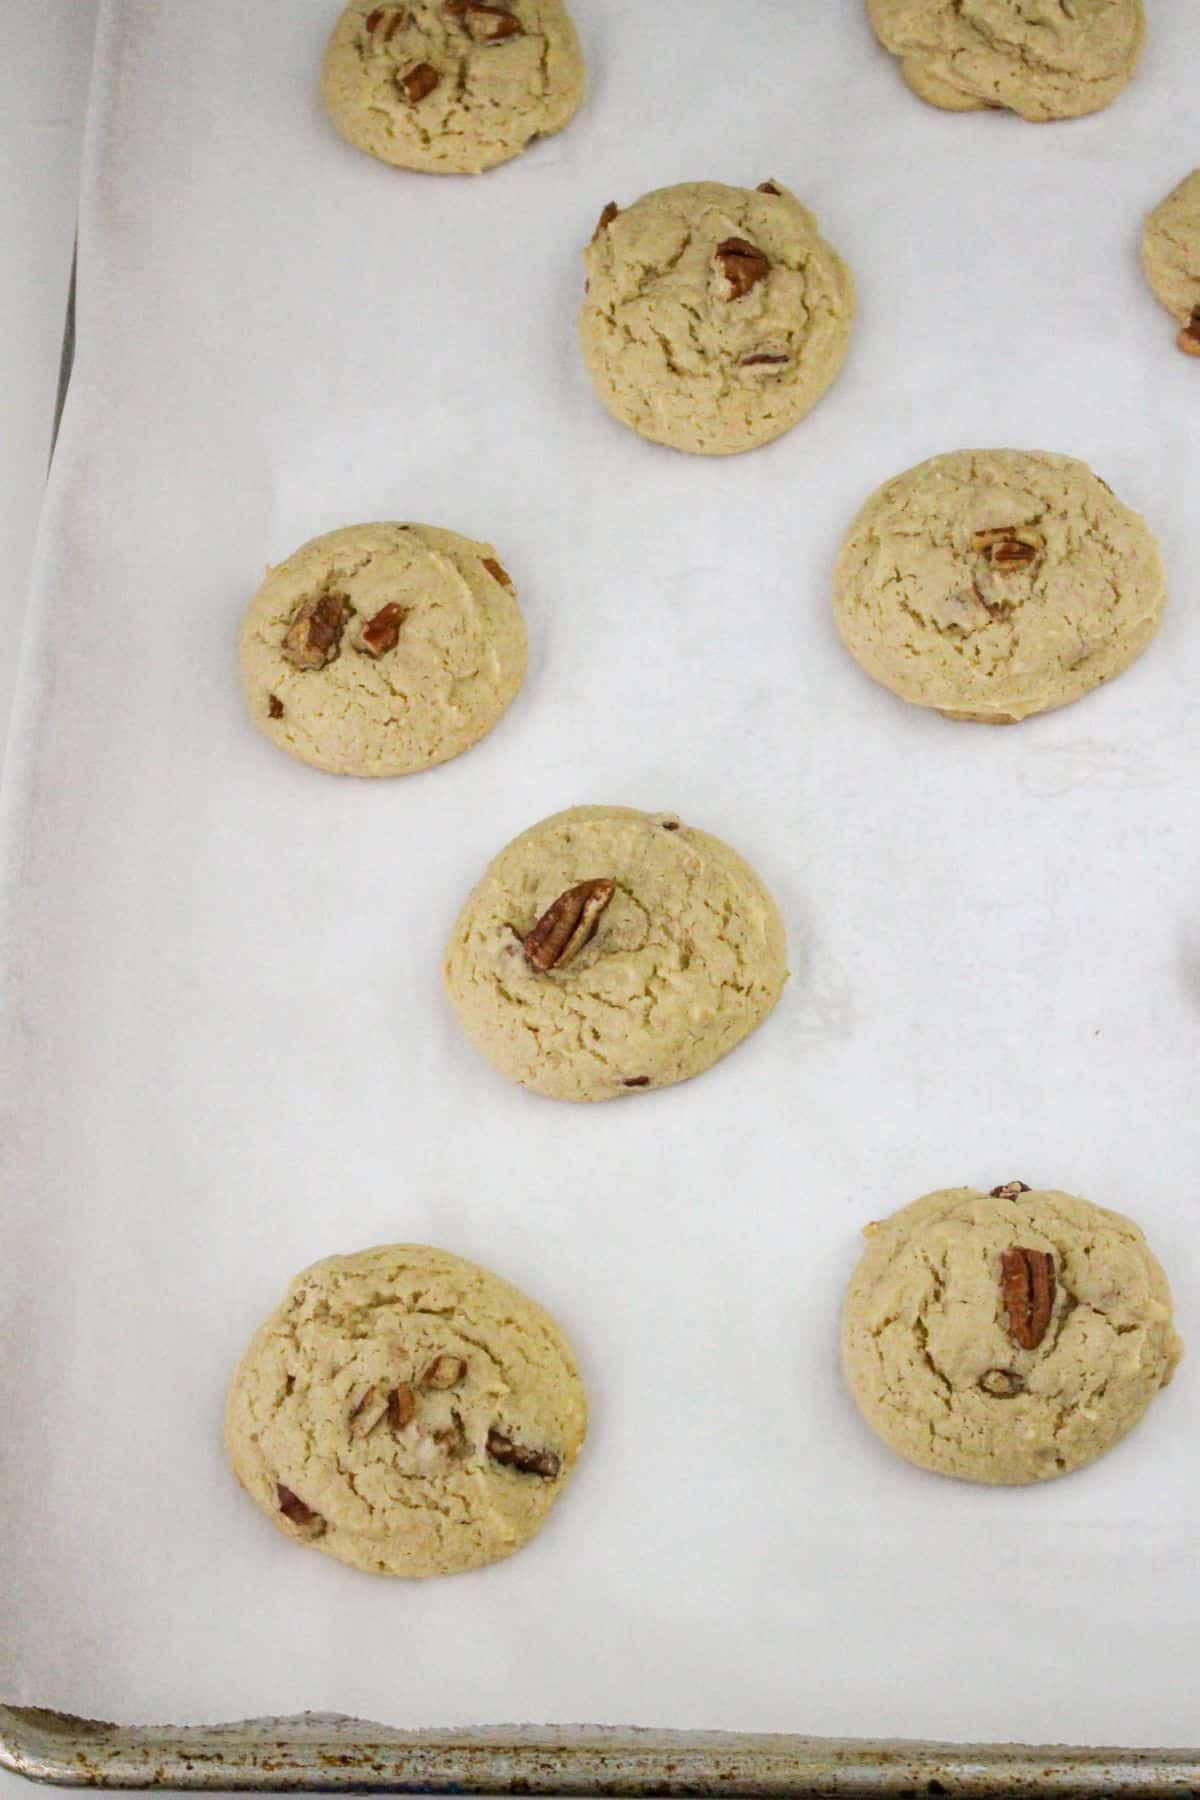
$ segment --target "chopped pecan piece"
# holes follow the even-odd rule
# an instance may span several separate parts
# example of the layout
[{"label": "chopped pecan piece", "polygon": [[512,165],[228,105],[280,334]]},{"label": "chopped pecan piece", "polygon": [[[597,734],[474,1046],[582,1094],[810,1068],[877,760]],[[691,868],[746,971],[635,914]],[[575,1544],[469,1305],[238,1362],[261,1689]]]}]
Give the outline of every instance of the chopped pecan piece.
[{"label": "chopped pecan piece", "polygon": [[406,1383],[390,1391],[387,1401],[387,1421],[389,1429],[395,1433],[403,1429],[414,1419],[416,1409],[416,1398],[412,1387]]},{"label": "chopped pecan piece", "polygon": [[412,104],[417,104],[435,90],[441,81],[438,72],[429,62],[420,62],[399,79],[399,84],[407,100]]},{"label": "chopped pecan piece", "polygon": [[399,638],[400,630],[408,609],[395,602],[387,604],[361,627],[355,647],[362,653],[377,658],[396,647]]},{"label": "chopped pecan piece", "polygon": [[990,1191],[990,1197],[1012,1199],[1016,1198],[1019,1194],[1031,1191],[1028,1185],[1019,1181],[1014,1181],[997,1187]]},{"label": "chopped pecan piece", "polygon": [[302,1528],[312,1531],[315,1535],[324,1530],[325,1522],[320,1515],[307,1506],[292,1490],[281,1483],[276,1483],[277,1500],[280,1512],[291,1522]]},{"label": "chopped pecan piece", "polygon": [[1001,571],[1028,567],[1038,559],[1044,549],[1044,537],[1036,529],[1025,527],[1005,527],[974,532],[972,539],[972,549],[985,557],[994,570]]},{"label": "chopped pecan piece", "polygon": [[284,707],[282,701],[273,693],[268,696],[268,708],[269,716],[273,719],[278,719],[284,717]]},{"label": "chopped pecan piece", "polygon": [[615,201],[611,201],[603,208],[593,235],[593,241],[600,236],[619,215],[620,209]]},{"label": "chopped pecan piece", "polygon": [[480,0],[468,0],[460,16],[465,27],[476,42],[487,45],[499,43],[523,33],[523,25],[511,10],[497,5],[485,4]]},{"label": "chopped pecan piece", "polygon": [[640,1089],[650,1086],[650,1076],[641,1076],[634,1078],[628,1078],[623,1081],[622,1085],[627,1088],[632,1089]]},{"label": "chopped pecan piece", "polygon": [[616,885],[611,879],[601,878],[580,883],[561,894],[522,939],[525,958],[532,968],[543,973],[566,964],[593,936],[601,915],[613,897]]},{"label": "chopped pecan piece", "polygon": [[778,185],[771,179],[759,184],[756,191],[774,196],[780,196],[782,191]]},{"label": "chopped pecan piece", "polygon": [[503,1466],[512,1468],[521,1473],[536,1475],[544,1479],[556,1479],[561,1470],[562,1458],[558,1453],[550,1450],[535,1450],[519,1444],[494,1427],[489,1430],[486,1443],[487,1453],[492,1460]]},{"label": "chopped pecan piece", "polygon": [[482,559],[482,565],[495,580],[503,586],[510,590],[514,587],[512,580],[496,559],[488,557]]},{"label": "chopped pecan piece", "polygon": [[283,642],[283,655],[295,668],[307,670],[322,668],[334,660],[340,652],[341,638],[350,609],[349,602],[344,594],[331,591],[302,603],[293,616]]},{"label": "chopped pecan piece", "polygon": [[379,43],[389,43],[409,23],[407,8],[398,6],[380,6],[371,11],[365,19],[365,28],[373,48]]},{"label": "chopped pecan piece", "polygon": [[724,240],[718,247],[716,255],[722,271],[730,287],[730,298],[739,298],[750,292],[768,273],[771,266],[767,257],[755,246],[746,240],[737,237]]},{"label": "chopped pecan piece", "polygon": [[784,365],[790,362],[788,353],[757,352],[745,356],[740,359],[740,366],[747,367],[774,365]]},{"label": "chopped pecan piece", "polygon": [[1052,1314],[1056,1286],[1053,1258],[1050,1253],[1017,1247],[1002,1253],[1002,1297],[1008,1320],[1009,1334],[1021,1348],[1035,1350],[1044,1339]]},{"label": "chopped pecan piece", "polygon": [[452,1389],[461,1383],[467,1372],[467,1363],[464,1358],[454,1355],[443,1353],[434,1358],[421,1377],[419,1385],[425,1388],[440,1390]]},{"label": "chopped pecan piece", "polygon": [[370,1435],[386,1416],[389,1406],[389,1397],[373,1385],[366,1392],[352,1410],[349,1416],[349,1427],[351,1436],[362,1439]]},{"label": "chopped pecan piece", "polygon": [[992,551],[990,559],[994,568],[1002,569],[1028,566],[1037,559],[1039,552],[1035,545],[1012,539],[997,544]]},{"label": "chopped pecan piece", "polygon": [[1186,354],[1200,357],[1200,304],[1192,310],[1188,323],[1181,328],[1177,340],[1178,347]]},{"label": "chopped pecan piece", "polygon": [[1024,1390],[1025,1383],[1022,1377],[1015,1371],[996,1368],[988,1371],[980,1378],[979,1385],[982,1389],[993,1397],[1006,1398],[1013,1397]]}]

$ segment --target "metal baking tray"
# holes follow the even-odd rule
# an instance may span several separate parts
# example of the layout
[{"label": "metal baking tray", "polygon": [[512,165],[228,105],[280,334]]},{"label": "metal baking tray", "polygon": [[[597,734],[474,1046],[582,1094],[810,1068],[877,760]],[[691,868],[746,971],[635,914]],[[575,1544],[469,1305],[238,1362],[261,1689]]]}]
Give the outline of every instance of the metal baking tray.
[{"label": "metal baking tray", "polygon": [[[1159,1796],[1200,1795],[1200,1750],[973,1744],[588,1726],[546,1728],[526,1725],[469,1730],[399,1730],[328,1712],[199,1726],[124,1726],[43,1709],[0,1705],[0,1767],[33,1781],[60,1786],[195,1791],[621,1795],[884,1796],[923,1795]],[[56,441],[74,359],[75,267],[67,303],[53,437]]]}]

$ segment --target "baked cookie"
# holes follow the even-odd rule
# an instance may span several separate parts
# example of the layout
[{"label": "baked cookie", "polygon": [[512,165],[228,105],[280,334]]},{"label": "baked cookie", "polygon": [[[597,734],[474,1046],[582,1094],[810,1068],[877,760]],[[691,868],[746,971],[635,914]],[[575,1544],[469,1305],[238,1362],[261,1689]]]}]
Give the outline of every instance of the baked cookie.
[{"label": "baked cookie", "polygon": [[862,507],[841,549],[835,572],[834,606],[840,636],[867,673],[906,701],[940,710],[946,717],[1006,724],[1071,702],[1131,666],[1158,628],[1166,600],[1164,569],[1156,542],[1142,518],[1125,507],[1082,462],[1048,452],[958,451],[934,458],[886,482]]},{"label": "baked cookie", "polygon": [[226,1409],[226,1445],[235,1474],[249,1495],[285,1535],[366,1572],[411,1577],[445,1575],[494,1562],[516,1551],[538,1531],[569,1479],[587,1430],[585,1395],[571,1349],[556,1324],[541,1308],[496,1276],[450,1253],[422,1246],[396,1244],[319,1262],[294,1279],[284,1301],[253,1338],[235,1374]]},{"label": "baked cookie", "polygon": [[1004,107],[1035,123],[1093,113],[1112,103],[1131,78],[1143,48],[1146,28],[1142,0],[867,0],[871,24],[882,46],[901,59],[901,72],[911,89],[929,103],[952,112]]},{"label": "baked cookie", "polygon": [[491,546],[424,524],[372,523],[340,529],[311,540],[270,572],[246,612],[239,643],[243,684],[254,722],[278,746],[315,767],[339,774],[389,777],[419,771],[463,753],[493,728],[521,686],[526,664],[526,635],[514,585]]},{"label": "baked cookie", "polygon": [[606,1100],[677,1083],[700,1073],[729,1052],[770,1014],[787,979],[785,929],[773,899],[747,864],[728,845],[667,815],[619,807],[580,806],[550,817],[517,837],[489,866],[454,926],[443,967],[447,990],[468,1035],[503,1074],[545,1096],[578,1101]]},{"label": "baked cookie", "polygon": [[1187,176],[1147,218],[1142,243],[1143,264],[1150,287],[1163,306],[1181,323],[1177,341],[1179,348],[1189,355],[1200,357],[1200,168]]},{"label": "baked cookie", "polygon": [[754,191],[712,183],[685,184],[649,193],[624,212],[609,204],[585,253],[588,286],[578,322],[585,361],[601,400],[619,420],[650,441],[701,454],[726,455],[753,449],[785,433],[810,411],[835,379],[845,357],[856,303],[850,271],[818,232],[816,218],[787,190],[771,180]]},{"label": "baked cookie", "polygon": [[938,1473],[997,1485],[1046,1480],[1082,1467],[1107,1452],[1137,1423],[1158,1391],[1167,1385],[1181,1356],[1166,1276],[1133,1221],[1066,1194],[1013,1182],[984,1194],[968,1187],[932,1193],[867,1229],[868,1246],[851,1281],[844,1308],[842,1334],[845,1368],[857,1405],[878,1436],[909,1461]]},{"label": "baked cookie", "polygon": [[483,172],[518,155],[533,139],[560,131],[577,112],[586,91],[586,71],[575,30],[561,0],[507,0],[492,5],[470,0],[405,0],[404,4],[378,5],[372,0],[351,0],[334,30],[323,62],[322,89],[329,116],[345,140],[385,162],[420,172],[459,174]]}]

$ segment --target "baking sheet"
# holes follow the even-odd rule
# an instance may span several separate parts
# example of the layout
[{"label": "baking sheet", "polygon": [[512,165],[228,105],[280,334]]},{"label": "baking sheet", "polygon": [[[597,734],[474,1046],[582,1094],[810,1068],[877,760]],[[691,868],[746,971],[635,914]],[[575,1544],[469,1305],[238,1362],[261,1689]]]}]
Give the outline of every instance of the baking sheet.
[{"label": "baking sheet", "polygon": [[[836,1315],[862,1223],[934,1186],[1025,1178],[1133,1211],[1171,1272],[1184,1338],[1196,1340],[1200,931],[1195,922],[1200,721],[1194,483],[1198,396],[1136,264],[1141,215],[1194,163],[1199,39],[1187,0],[1160,0],[1139,78],[1108,114],[1057,128],[934,113],[909,96],[854,5],[575,0],[594,90],[571,130],[478,182],[406,177],[353,154],[324,125],[313,79],[333,7],[109,0],[102,17],[81,220],[78,359],[46,506],[4,803],[4,1255],[0,1263],[1,1696],[120,1721],[181,1721],[333,1708],[403,1726],[572,1721],[977,1740],[1196,1743],[1198,1395],[1189,1362],[1135,1435],[1093,1471],[1034,1491],[986,1492],[908,1470],[859,1425],[837,1372]],[[237,1492],[219,1448],[223,1388],[246,1338],[304,1262],[389,1238],[429,1239],[485,1262],[553,1308],[577,1344],[594,1407],[589,1451],[546,1532],[511,1563],[440,1584],[378,1583],[287,1545]],[[604,1108],[560,1106],[511,1089],[470,1050],[441,997],[437,965],[457,907],[488,857],[526,823],[580,799],[673,809],[736,844],[770,883],[788,917],[794,978],[774,1018],[728,1062],[689,1086]],[[1009,732],[948,725],[873,689],[839,647],[827,608],[830,562],[855,506],[880,479],[939,449],[993,442],[1082,454],[1160,534],[1173,603],[1152,651],[1109,691]],[[580,250],[602,205],[678,179],[772,177],[799,190],[857,274],[862,314],[845,373],[809,422],[767,451],[712,463],[642,445],[593,401],[573,341]],[[235,680],[235,627],[263,566],[320,529],[372,517],[416,517],[494,539],[520,586],[533,644],[528,684],[497,733],[457,764],[395,784],[346,784],[291,764],[252,730]]]}]

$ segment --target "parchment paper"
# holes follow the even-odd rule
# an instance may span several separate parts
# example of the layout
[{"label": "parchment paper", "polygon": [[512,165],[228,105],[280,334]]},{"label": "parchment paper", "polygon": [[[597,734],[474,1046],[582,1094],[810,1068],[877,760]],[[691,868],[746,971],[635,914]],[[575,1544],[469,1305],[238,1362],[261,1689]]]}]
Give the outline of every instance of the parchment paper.
[{"label": "parchment paper", "polygon": [[[1024,1178],[1133,1212],[1171,1272],[1184,1337],[1200,1344],[1197,1252],[1200,789],[1200,381],[1139,275],[1141,217],[1199,158],[1200,39],[1192,0],[1156,0],[1143,69],[1109,113],[1056,128],[925,108],[874,44],[858,0],[574,0],[594,85],[572,129],[481,180],[405,176],[350,151],[323,121],[315,75],[337,0],[109,0],[101,31],[81,221],[78,363],[44,517],[5,805],[0,1695],[120,1721],[199,1721],[318,1707],[403,1725],[581,1721],[935,1738],[1198,1743],[1200,1404],[1191,1363],[1124,1446],[1089,1472],[1033,1491],[986,1491],[913,1472],[876,1443],[854,1413],[836,1361],[837,1312],[865,1222],[937,1186]],[[424,1586],[376,1581],[291,1547],[239,1495],[220,1449],[223,1390],[244,1342],[298,1268],[324,1254],[393,1239],[432,1240],[490,1265],[556,1311],[578,1347],[594,1409],[588,1453],[543,1537],[503,1567]],[[723,1066],[683,1089],[593,1109],[531,1098],[496,1077],[462,1037],[439,989],[439,958],[456,910],[490,855],[537,817],[585,799],[675,809],[748,855],[786,911],[794,977],[774,1019]],[[836,642],[828,600],[832,557],[854,509],[881,479],[940,449],[999,443],[1084,456],[1160,533],[1173,595],[1163,633],[1131,674],[1067,711],[1005,731],[945,723],[873,688]],[[768,451],[714,462],[651,448],[611,421],[591,395],[573,336],[583,246],[603,205],[679,179],[777,179],[801,192],[858,276],[862,311],[845,374],[809,421]],[[235,629],[264,567],[319,530],[367,518],[418,518],[493,539],[519,582],[533,642],[528,684],[488,742],[440,771],[384,785],[337,781],[291,763],[252,730],[236,680]]]}]

